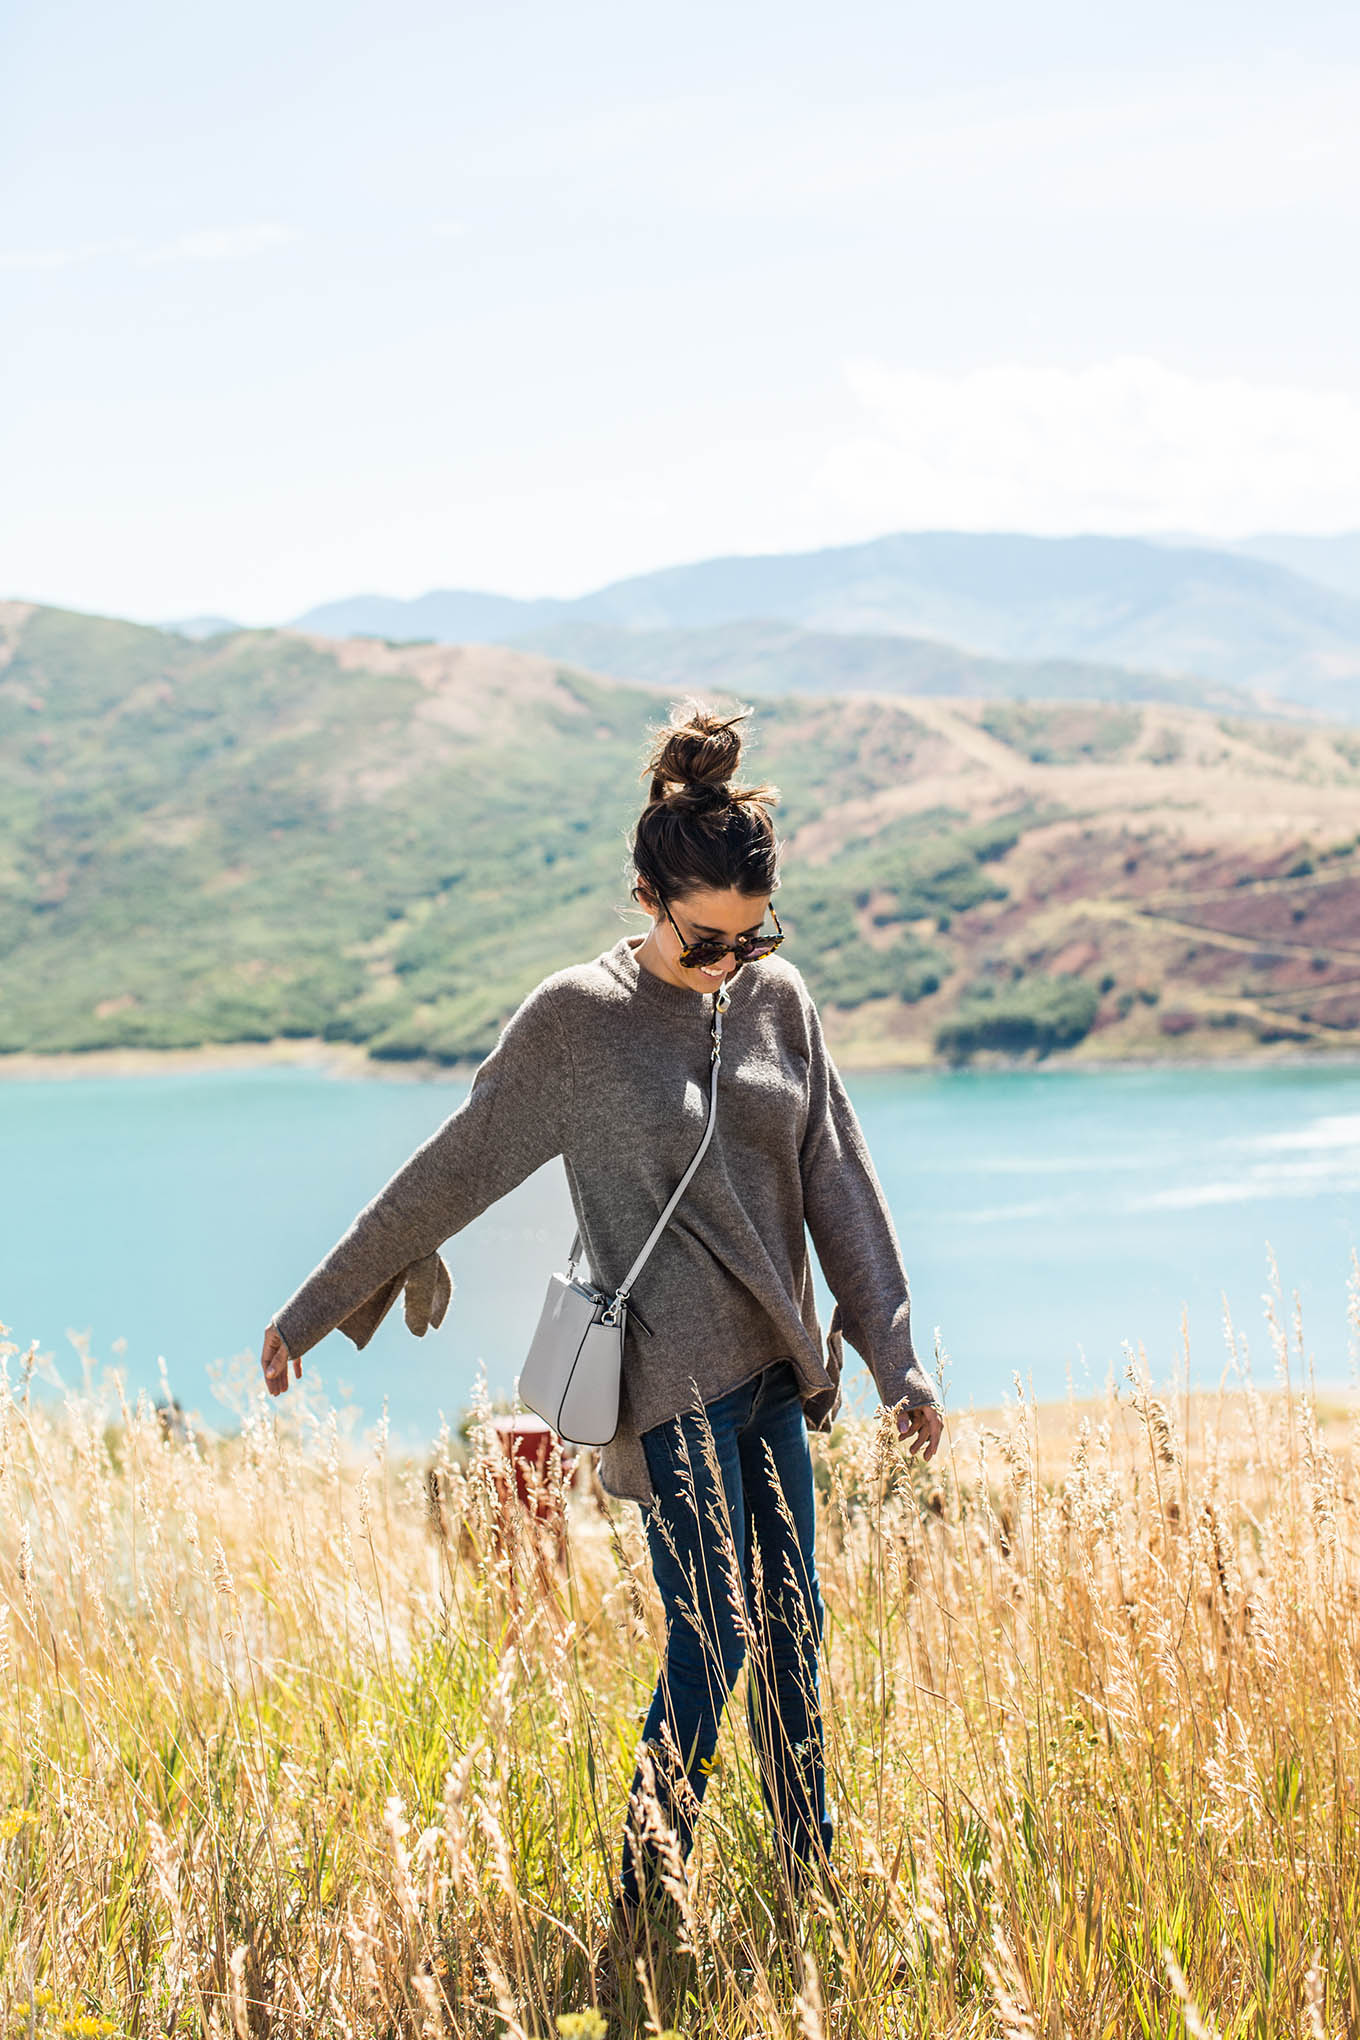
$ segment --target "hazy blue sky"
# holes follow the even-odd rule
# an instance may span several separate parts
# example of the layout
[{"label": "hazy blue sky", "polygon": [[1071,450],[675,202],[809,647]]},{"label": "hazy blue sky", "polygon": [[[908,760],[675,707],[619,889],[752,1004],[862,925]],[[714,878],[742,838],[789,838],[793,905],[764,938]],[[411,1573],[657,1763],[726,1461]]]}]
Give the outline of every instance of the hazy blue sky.
[{"label": "hazy blue sky", "polygon": [[931,5],[549,3],[175,6],[0,3],[0,592],[150,618],[210,610],[264,622],[343,593],[456,585],[569,595],[619,574],[714,552],[814,545],[923,525],[1065,531],[1336,529],[1360,525],[1360,9],[1343,4]]}]

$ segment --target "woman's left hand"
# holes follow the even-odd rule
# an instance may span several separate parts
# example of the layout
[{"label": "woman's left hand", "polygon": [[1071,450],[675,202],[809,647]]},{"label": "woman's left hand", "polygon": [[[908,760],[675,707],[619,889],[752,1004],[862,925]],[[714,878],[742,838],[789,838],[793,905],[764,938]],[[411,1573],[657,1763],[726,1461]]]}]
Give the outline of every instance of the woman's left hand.
[{"label": "woman's left hand", "polygon": [[898,1436],[908,1441],[909,1452],[914,1453],[919,1449],[923,1460],[931,1460],[937,1451],[942,1434],[943,1424],[942,1412],[933,1405],[926,1404],[897,1411]]},{"label": "woman's left hand", "polygon": [[292,1356],[281,1334],[272,1322],[266,1328],[261,1361],[267,1387],[271,1395],[277,1396],[285,1392],[289,1384],[289,1365],[291,1361],[296,1379],[301,1377],[301,1358]]}]

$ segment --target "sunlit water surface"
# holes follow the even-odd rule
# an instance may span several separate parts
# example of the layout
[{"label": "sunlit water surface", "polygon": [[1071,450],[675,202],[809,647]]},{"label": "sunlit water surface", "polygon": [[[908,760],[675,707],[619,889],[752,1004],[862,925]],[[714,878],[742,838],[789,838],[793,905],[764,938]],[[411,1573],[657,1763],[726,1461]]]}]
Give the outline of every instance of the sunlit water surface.
[{"label": "sunlit water surface", "polygon": [[[1321,1383],[1351,1379],[1346,1290],[1360,1236],[1360,1068],[1338,1067],[864,1074],[846,1079],[897,1223],[910,1278],[917,1349],[934,1366],[938,1337],[951,1406],[995,1404],[1013,1393],[1014,1372],[1042,1399],[1099,1390],[1141,1343],[1157,1378],[1180,1366],[1186,1315],[1192,1381],[1213,1386],[1228,1360],[1224,1302],[1259,1384],[1275,1378],[1264,1302],[1274,1250],[1289,1329],[1298,1290],[1305,1352]],[[255,1379],[265,1322],[399,1164],[466,1096],[467,1081],[373,1081],[277,1067],[0,1083],[0,1317],[22,1349],[36,1337],[68,1385],[82,1385],[81,1333],[94,1367],[121,1366],[129,1389],[163,1393],[161,1360],[173,1394],[217,1429],[239,1421],[225,1382]],[[482,1366],[492,1395],[510,1393],[552,1268],[562,1265],[573,1228],[562,1163],[552,1162],[445,1247],[457,1291],[442,1328],[418,1342],[404,1329],[399,1304],[362,1354],[336,1332],[303,1361],[359,1438],[387,1408],[394,1445],[418,1446],[465,1409]],[[853,1358],[845,1378],[850,1407],[872,1408],[872,1384]],[[817,1272],[824,1326],[832,1299]]]}]

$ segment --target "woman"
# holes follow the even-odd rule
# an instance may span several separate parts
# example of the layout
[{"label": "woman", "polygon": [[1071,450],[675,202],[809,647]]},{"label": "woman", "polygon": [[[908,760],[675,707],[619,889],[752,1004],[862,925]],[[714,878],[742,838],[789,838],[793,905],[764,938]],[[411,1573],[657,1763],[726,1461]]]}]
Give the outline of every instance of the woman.
[{"label": "woman", "polygon": [[[639,1502],[666,1621],[666,1655],[645,1721],[629,1805],[612,1930],[627,1943],[657,1888],[656,1805],[688,1855],[726,1700],[748,1655],[747,1713],[781,1862],[796,1889],[830,1844],[816,1660],[825,1620],[815,1561],[814,1487],[807,1429],[829,1430],[839,1404],[843,1333],[864,1357],[909,1449],[934,1457],[943,1422],[911,1341],[908,1283],[890,1213],[801,973],[777,954],[775,788],[734,785],[744,714],[721,720],[693,700],[674,710],[647,763],[652,789],[631,838],[635,898],[653,919],[649,932],[547,976],[511,1017],[463,1103],[390,1180],[268,1327],[261,1361],[271,1394],[282,1393],[305,1352],[337,1325],[362,1345],[403,1287],[410,1325],[423,1333],[442,1268],[435,1249],[544,1162],[561,1154],[592,1274],[602,1287],[619,1281],[699,1144],[707,1120],[712,1006],[721,984],[729,987],[715,1129],[707,1152],[639,1278],[628,1318],[618,1430],[598,1460],[602,1486]],[[836,1303],[824,1356],[805,1241],[809,1230]],[[644,1760],[656,1787],[649,1821]]]}]

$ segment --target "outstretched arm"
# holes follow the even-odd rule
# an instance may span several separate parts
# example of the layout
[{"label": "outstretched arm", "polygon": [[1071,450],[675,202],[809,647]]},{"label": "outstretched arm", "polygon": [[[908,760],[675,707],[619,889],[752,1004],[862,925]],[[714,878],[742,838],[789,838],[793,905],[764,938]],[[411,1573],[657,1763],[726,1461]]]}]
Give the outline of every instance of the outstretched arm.
[{"label": "outstretched arm", "polygon": [[825,1043],[819,1014],[809,996],[809,1111],[800,1153],[805,1215],[817,1256],[836,1301],[831,1330],[842,1333],[866,1361],[884,1405],[897,1411],[898,1432],[929,1459],[938,1446],[941,1424],[934,1388],[916,1356],[911,1332],[909,1284],[894,1223],[856,1114]]},{"label": "outstretched arm", "polygon": [[270,1378],[269,1338],[262,1360],[272,1393],[287,1385],[287,1358],[295,1362],[410,1263],[418,1262],[564,1148],[573,1104],[572,1062],[566,1032],[552,993],[542,984],[529,994],[506,1024],[494,1049],[478,1068],[468,1097],[393,1175],[273,1318],[272,1328],[286,1352],[271,1356],[279,1387]]}]

